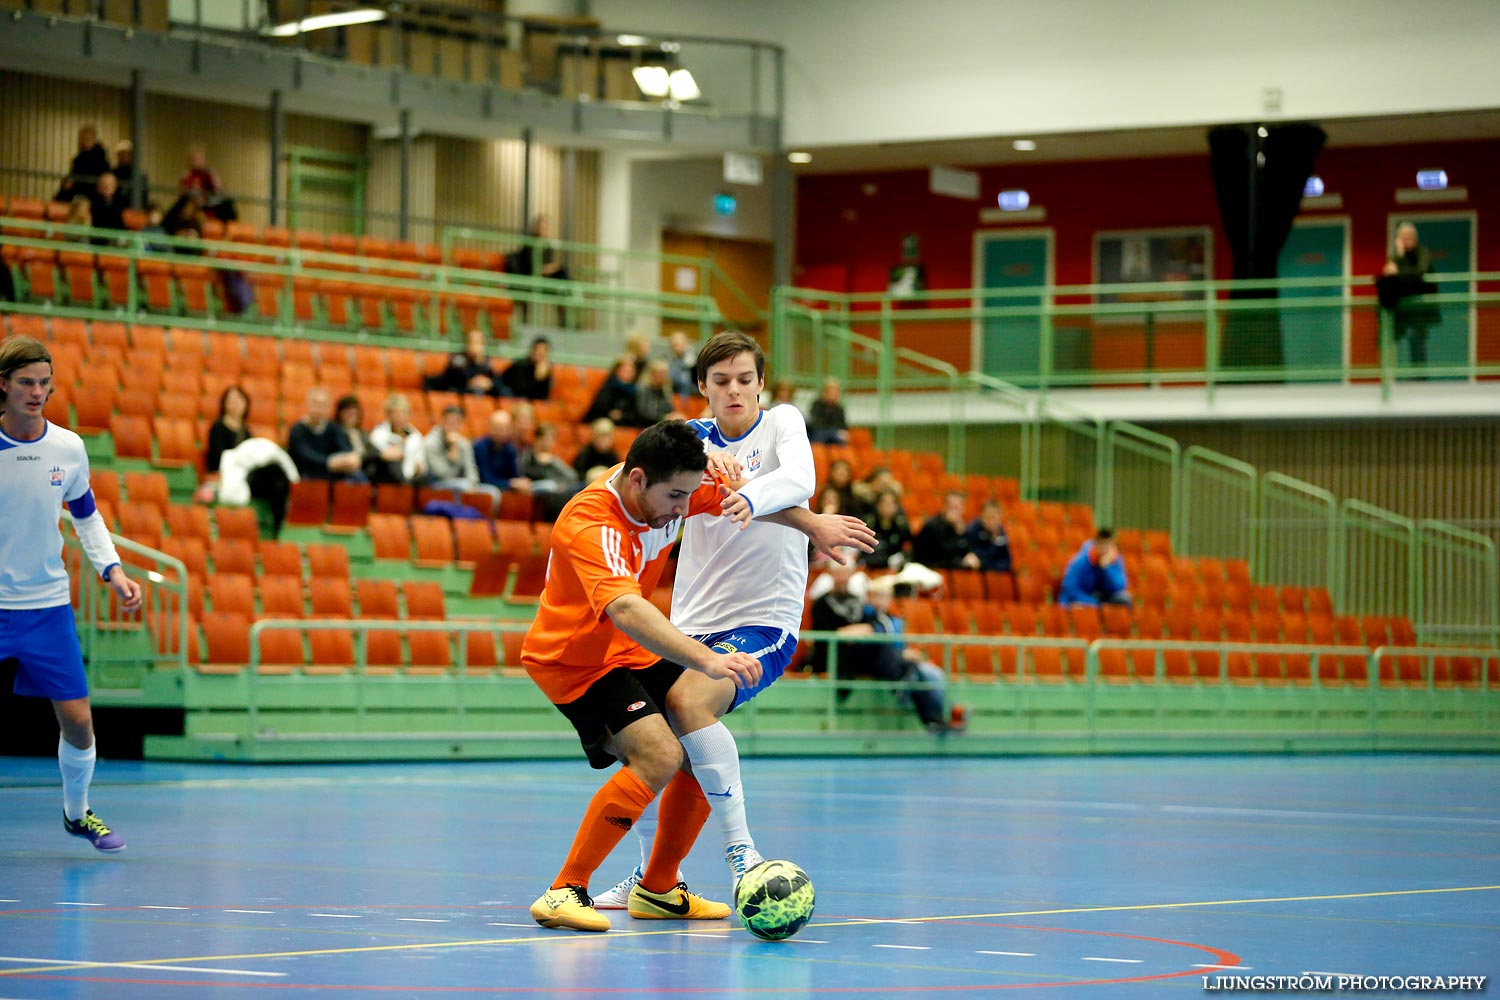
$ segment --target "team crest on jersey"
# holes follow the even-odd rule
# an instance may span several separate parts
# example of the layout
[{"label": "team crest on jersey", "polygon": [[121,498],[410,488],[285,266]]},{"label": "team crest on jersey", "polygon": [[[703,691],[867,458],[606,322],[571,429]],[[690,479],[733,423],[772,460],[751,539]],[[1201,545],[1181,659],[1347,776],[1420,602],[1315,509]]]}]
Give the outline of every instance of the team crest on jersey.
[{"label": "team crest on jersey", "polygon": [[50,471],[50,484],[51,486],[60,488],[63,484],[65,476],[64,471],[59,467],[53,467]]},{"label": "team crest on jersey", "polygon": [[762,464],[762,449],[756,448],[749,453],[744,462],[745,471],[750,472],[755,472],[759,470]]}]

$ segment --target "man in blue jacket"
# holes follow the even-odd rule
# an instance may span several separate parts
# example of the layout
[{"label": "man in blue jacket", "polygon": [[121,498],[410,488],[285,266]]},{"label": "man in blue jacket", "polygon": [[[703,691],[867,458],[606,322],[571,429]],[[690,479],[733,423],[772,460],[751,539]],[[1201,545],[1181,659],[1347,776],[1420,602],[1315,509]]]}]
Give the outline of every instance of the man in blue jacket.
[{"label": "man in blue jacket", "polygon": [[1130,605],[1132,601],[1129,592],[1123,560],[1111,530],[1102,527],[1093,539],[1085,543],[1067,565],[1062,581],[1059,603],[1097,606],[1103,603]]}]

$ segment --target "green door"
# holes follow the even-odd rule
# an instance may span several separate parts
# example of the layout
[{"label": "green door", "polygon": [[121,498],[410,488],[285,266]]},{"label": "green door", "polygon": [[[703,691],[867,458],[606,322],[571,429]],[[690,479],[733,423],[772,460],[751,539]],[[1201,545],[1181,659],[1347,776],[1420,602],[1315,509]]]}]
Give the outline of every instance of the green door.
[{"label": "green door", "polygon": [[[1035,230],[1027,232],[986,232],[978,234],[978,285],[985,290],[1040,289],[1050,283],[1052,232]],[[1039,314],[981,319],[979,326],[980,370],[995,377],[1024,384],[1035,384],[1040,372],[1041,319]],[[1029,295],[983,296],[980,304],[985,308],[1020,308],[1039,310],[1044,300],[1039,292]]]},{"label": "green door", "polygon": [[1340,377],[1345,355],[1345,310],[1339,306],[1296,308],[1296,299],[1340,299],[1343,295],[1343,280],[1348,272],[1347,250],[1348,224],[1345,219],[1309,219],[1295,224],[1279,256],[1278,273],[1281,278],[1329,278],[1329,283],[1282,290],[1279,298],[1290,302],[1290,307],[1280,310],[1286,371],[1288,380],[1332,380]]},{"label": "green door", "polygon": [[[1396,228],[1401,222],[1410,221],[1417,227],[1419,243],[1429,249],[1435,274],[1469,273],[1474,270],[1473,216],[1391,215],[1387,246],[1393,242]],[[1428,329],[1427,343],[1427,364],[1433,366],[1467,366],[1470,361],[1470,309],[1460,304],[1445,304],[1439,310],[1439,322]],[[1408,370],[1411,365],[1410,342],[1399,344],[1399,368]],[[1472,287],[1453,283],[1439,284],[1442,293],[1467,292]]]}]

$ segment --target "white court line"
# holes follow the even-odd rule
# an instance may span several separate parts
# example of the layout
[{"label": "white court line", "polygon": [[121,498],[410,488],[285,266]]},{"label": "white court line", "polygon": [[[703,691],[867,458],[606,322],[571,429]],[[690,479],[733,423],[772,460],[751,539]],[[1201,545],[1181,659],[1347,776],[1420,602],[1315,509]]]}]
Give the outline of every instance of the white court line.
[{"label": "white court line", "polygon": [[1456,824],[1490,826],[1500,824],[1500,819],[1477,817],[1436,816],[1304,810],[1275,809],[1269,808],[1169,805],[1161,807],[1163,813],[1189,815],[1258,816],[1299,819],[1356,821],[1365,820],[1405,823],[1436,824]]},{"label": "white court line", "polygon": [[399,921],[406,922],[446,923],[450,921],[446,919],[428,918],[398,918]]},{"label": "white court line", "polygon": [[685,932],[683,936],[702,937],[721,939],[730,931],[726,927],[723,931],[715,932]]},{"label": "white court line", "polygon": [[1229,970],[1250,971],[1254,967],[1236,965],[1204,964],[1194,964],[1192,968]]},{"label": "white court line", "polygon": [[1026,953],[1003,951],[980,950],[975,953],[981,954],[1016,957],[1035,957],[1035,953]]},{"label": "white court line", "polygon": [[806,944],[825,945],[831,943],[827,940],[811,939],[795,938],[788,943],[799,944]]},{"label": "white court line", "polygon": [[227,913],[246,914],[252,914],[267,915],[272,914],[276,911],[244,909],[225,909],[221,912]]},{"label": "white court line", "polygon": [[527,928],[540,926],[535,924],[498,922],[487,922],[485,926],[511,927],[514,928]]},{"label": "white court line", "polygon": [[189,907],[177,906],[153,905],[141,905],[139,909],[160,910],[183,911],[190,909]]},{"label": "white court line", "polygon": [[311,917],[342,919],[359,919],[364,915],[358,914],[343,914],[321,913],[311,913],[307,915]]},{"label": "white court line", "polygon": [[1085,957],[1081,960],[1088,961],[1127,964],[1142,964],[1144,960],[1106,957]]},{"label": "white court line", "polygon": [[0,899],[0,903],[15,903],[22,901],[18,899]]},{"label": "white court line", "polygon": [[916,946],[892,944],[875,944],[871,947],[878,948],[892,949],[899,950],[931,950],[930,946]]},{"label": "white court line", "polygon": [[105,905],[104,903],[94,902],[85,902],[59,901],[53,905],[66,906],[101,907]]},{"label": "white court line", "polygon": [[289,973],[281,972],[259,971],[137,963],[110,963],[10,956],[0,956],[0,962],[14,962],[24,964],[39,964],[65,966],[72,968],[123,968],[177,971],[260,977],[285,977]]}]

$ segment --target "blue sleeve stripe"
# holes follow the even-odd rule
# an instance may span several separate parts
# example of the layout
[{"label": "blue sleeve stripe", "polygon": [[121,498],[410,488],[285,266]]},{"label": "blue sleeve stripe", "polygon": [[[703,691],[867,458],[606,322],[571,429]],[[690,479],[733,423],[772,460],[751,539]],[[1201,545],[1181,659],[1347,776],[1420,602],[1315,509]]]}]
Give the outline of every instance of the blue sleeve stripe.
[{"label": "blue sleeve stripe", "polygon": [[94,513],[96,509],[95,499],[91,489],[79,498],[69,501],[67,505],[72,516],[76,519],[86,518]]},{"label": "blue sleeve stripe", "polygon": [[109,573],[114,568],[121,565],[119,562],[108,564],[100,574],[102,581],[108,582]]}]

